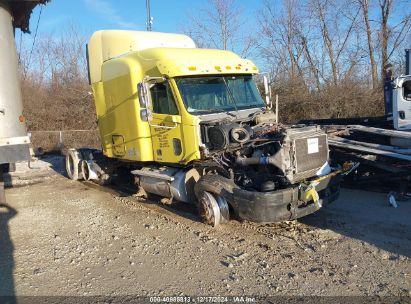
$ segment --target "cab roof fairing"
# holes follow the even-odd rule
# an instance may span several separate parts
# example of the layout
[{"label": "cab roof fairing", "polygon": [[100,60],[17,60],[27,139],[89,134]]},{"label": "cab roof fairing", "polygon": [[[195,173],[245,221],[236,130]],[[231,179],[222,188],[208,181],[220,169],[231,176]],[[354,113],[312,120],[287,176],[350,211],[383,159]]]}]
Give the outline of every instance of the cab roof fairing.
[{"label": "cab roof fairing", "polygon": [[127,74],[129,69],[125,69],[125,65],[130,64],[137,64],[140,72],[148,76],[155,77],[165,76],[170,78],[182,76],[216,75],[245,74],[257,74],[260,70],[249,60],[241,58],[233,52],[213,49],[185,48],[167,48],[161,47],[159,48],[153,48],[137,51],[129,52],[107,60],[102,64],[106,67],[101,71],[104,75],[103,79],[108,80]]},{"label": "cab roof fairing", "polygon": [[229,51],[213,49],[189,48],[152,48],[138,52],[139,57],[145,61],[155,62],[157,68],[161,74],[170,77],[197,75],[236,74],[257,74],[259,70],[252,61],[241,58],[233,52]]},{"label": "cab roof fairing", "polygon": [[178,64],[168,62],[158,61],[157,64],[157,68],[161,74],[169,77],[190,76],[210,75],[245,74],[258,74],[259,70],[249,61],[241,62],[233,66],[231,65],[214,65],[193,63],[192,65],[185,63],[180,65]]},{"label": "cab roof fairing", "polygon": [[[93,33],[88,43],[88,52],[90,80],[93,83],[101,81],[101,66],[105,63],[113,59],[117,59],[121,57],[129,58],[131,54],[147,49],[162,47],[183,48],[195,48],[196,46],[193,40],[189,37],[185,35],[179,34],[156,32],[118,30],[101,30]],[[146,65],[144,62],[140,65]],[[131,58],[132,60],[136,60],[135,58]]]}]

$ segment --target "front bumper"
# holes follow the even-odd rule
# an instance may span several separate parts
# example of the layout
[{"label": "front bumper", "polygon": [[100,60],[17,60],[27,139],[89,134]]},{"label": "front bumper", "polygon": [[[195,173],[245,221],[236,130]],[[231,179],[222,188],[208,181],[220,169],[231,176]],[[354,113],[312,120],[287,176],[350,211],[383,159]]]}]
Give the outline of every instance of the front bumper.
[{"label": "front bumper", "polygon": [[269,192],[261,192],[249,191],[237,188],[233,190],[233,194],[230,202],[236,214],[242,219],[260,223],[270,223],[296,219],[318,211],[324,205],[333,202],[338,198],[340,189],[340,184],[342,177],[339,173],[338,175],[330,175],[321,179],[315,187],[315,191],[319,194],[316,202],[313,199],[307,200],[306,192],[300,186]]}]

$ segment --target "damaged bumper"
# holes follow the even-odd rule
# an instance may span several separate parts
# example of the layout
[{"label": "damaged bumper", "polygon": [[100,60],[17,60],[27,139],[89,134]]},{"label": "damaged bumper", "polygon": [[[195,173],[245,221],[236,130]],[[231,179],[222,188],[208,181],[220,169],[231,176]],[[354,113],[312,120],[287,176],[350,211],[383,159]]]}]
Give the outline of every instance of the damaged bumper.
[{"label": "damaged bumper", "polygon": [[[341,174],[330,174],[314,181],[314,185],[310,188],[300,186],[268,192],[261,192],[249,191],[241,189],[234,189],[231,204],[236,214],[242,219],[260,223],[270,223],[296,219],[318,211],[324,205],[336,200],[339,196],[340,184],[342,178]],[[315,195],[306,195],[310,192]]]}]

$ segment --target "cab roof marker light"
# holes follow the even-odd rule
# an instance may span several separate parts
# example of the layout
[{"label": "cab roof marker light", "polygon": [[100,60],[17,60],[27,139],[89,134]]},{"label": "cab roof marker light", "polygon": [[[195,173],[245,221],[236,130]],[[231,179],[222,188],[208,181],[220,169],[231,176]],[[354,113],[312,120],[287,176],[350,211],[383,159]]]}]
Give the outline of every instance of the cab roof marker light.
[{"label": "cab roof marker light", "polygon": [[196,71],[198,69],[194,66],[190,66],[189,65],[188,70],[192,71]]}]

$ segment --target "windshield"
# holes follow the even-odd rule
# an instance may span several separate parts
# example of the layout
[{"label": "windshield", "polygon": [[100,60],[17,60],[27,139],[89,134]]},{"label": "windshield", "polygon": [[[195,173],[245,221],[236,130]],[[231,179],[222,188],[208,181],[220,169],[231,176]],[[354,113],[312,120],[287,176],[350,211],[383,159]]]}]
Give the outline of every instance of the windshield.
[{"label": "windshield", "polygon": [[253,108],[259,108],[264,107],[264,103],[259,93],[251,75],[237,75],[235,76],[229,76],[191,77],[177,78],[176,82],[185,105],[188,112],[194,114],[203,114],[213,112],[221,112]]}]

